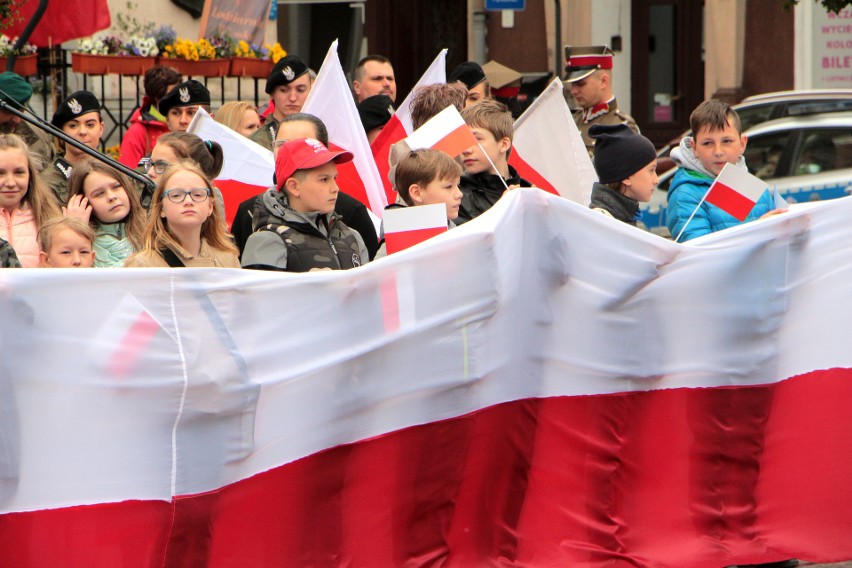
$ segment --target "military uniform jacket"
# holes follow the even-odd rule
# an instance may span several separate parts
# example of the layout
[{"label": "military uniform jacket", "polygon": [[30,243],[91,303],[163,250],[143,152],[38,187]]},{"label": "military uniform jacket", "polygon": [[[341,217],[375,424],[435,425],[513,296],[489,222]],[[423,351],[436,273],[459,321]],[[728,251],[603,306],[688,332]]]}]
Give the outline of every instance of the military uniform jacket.
[{"label": "military uniform jacket", "polygon": [[15,134],[22,138],[29,148],[35,155],[38,160],[34,165],[36,171],[41,172],[51,165],[54,159],[55,154],[50,135],[24,122],[14,127],[10,124],[0,125],[0,133],[5,134]]},{"label": "military uniform jacket", "polygon": [[302,272],[318,269],[349,269],[367,262],[368,254],[362,238],[358,233],[345,225],[335,213],[326,214],[297,212],[289,208],[286,195],[271,189],[262,194],[252,214],[254,231],[247,241],[242,257],[242,267],[247,268]]},{"label": "military uniform jacket", "polygon": [[41,176],[46,185],[51,189],[58,202],[61,206],[67,205],[68,199],[68,184],[72,171],[72,165],[61,155],[56,157],[52,164],[42,172]]},{"label": "military uniform jacket", "polygon": [[267,149],[271,151],[273,150],[273,142],[276,137],[278,128],[280,124],[272,115],[269,115],[262,126],[250,136],[250,139]]},{"label": "military uniform jacket", "polygon": [[618,109],[616,98],[614,98],[607,103],[603,103],[590,109],[582,109],[574,111],[573,115],[582,137],[590,157],[593,157],[594,151],[594,141],[589,135],[589,129],[594,124],[610,125],[621,124],[626,124],[633,132],[640,133],[638,126],[633,118]]}]

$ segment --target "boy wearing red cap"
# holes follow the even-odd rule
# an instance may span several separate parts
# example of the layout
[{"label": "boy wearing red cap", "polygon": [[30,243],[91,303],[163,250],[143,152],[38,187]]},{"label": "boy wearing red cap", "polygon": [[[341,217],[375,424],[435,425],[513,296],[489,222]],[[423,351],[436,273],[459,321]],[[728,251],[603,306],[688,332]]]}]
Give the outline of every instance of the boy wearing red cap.
[{"label": "boy wearing red cap", "polygon": [[348,152],[330,152],[320,141],[310,138],[288,140],[280,149],[276,159],[276,188],[263,193],[252,214],[254,233],[248,238],[242,257],[242,267],[247,268],[296,272],[305,272],[314,270],[345,269],[356,267],[368,261],[368,253],[361,235],[344,224],[334,210],[339,191],[336,181],[338,164],[349,162],[354,157]]}]

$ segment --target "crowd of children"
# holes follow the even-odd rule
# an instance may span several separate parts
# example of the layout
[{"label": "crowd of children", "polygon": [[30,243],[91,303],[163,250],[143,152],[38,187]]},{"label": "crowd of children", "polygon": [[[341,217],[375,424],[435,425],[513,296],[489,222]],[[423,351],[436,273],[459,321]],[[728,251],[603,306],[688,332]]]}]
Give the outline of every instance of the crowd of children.
[{"label": "crowd of children", "polygon": [[[366,207],[337,186],[337,165],[352,160],[350,152],[330,151],[327,128],[317,117],[300,112],[314,75],[297,56],[287,56],[276,65],[266,87],[274,109],[264,118],[253,104],[237,101],[223,104],[216,119],[275,153],[275,175],[269,190],[241,204],[228,232],[221,192],[212,184],[222,167],[225,153],[219,144],[185,132],[198,108],[210,109],[210,95],[205,86],[160,66],[145,74],[146,95],[122,144],[122,163],[137,166],[156,184],[152,199],[140,200],[139,188],[121,172],[77,147],[60,141],[46,150],[30,128],[0,136],[0,267],[207,266],[292,271],[353,268],[386,254]],[[411,115],[416,129],[449,105],[457,107],[478,143],[453,157],[436,150],[411,150],[402,142],[391,147],[389,178],[399,198],[390,208],[445,203],[449,228],[469,221],[491,208],[508,190],[530,186],[509,163],[513,138],[513,117],[506,106],[492,98],[481,67],[470,62],[454,71],[449,83],[420,88],[412,100]],[[746,143],[736,111],[719,100],[702,102],[690,117],[693,136],[685,138],[672,154],[679,167],[669,190],[668,227],[682,242],[741,222],[702,198],[727,163],[744,167],[743,153]],[[591,126],[589,136],[595,141],[594,164],[599,180],[592,189],[590,207],[624,223],[637,225],[640,203],[649,201],[657,184],[656,151],[649,140],[624,123]],[[77,91],[60,103],[50,123],[82,145],[97,150],[104,129],[100,103],[91,92]],[[375,137],[392,116],[394,99],[385,91],[359,99],[358,108],[366,132]],[[0,97],[24,105],[33,89],[16,74],[0,74]],[[745,221],[771,214],[771,198],[768,191]]]},{"label": "crowd of children", "polygon": [[[270,189],[240,204],[228,231],[222,195],[212,182],[220,173],[225,157],[222,146],[185,131],[198,109],[210,110],[210,94],[201,82],[183,79],[171,68],[154,67],[145,76],[146,95],[121,145],[121,163],[142,170],[157,186],[142,200],[137,186],[118,170],[80,148],[97,149],[104,130],[100,103],[92,93],[78,90],[60,103],[50,123],[80,144],[57,143],[55,149],[44,143],[44,137],[27,125],[14,133],[0,133],[0,268],[185,267],[242,268],[294,272],[351,269],[388,254],[381,229],[377,235],[367,208],[337,185],[337,166],[353,160],[351,152],[330,150],[328,130],[319,118],[301,112],[314,76],[303,60],[291,55],[277,62],[265,86],[274,108],[263,118],[255,106],[244,102],[225,103],[214,118],[273,152],[275,167]],[[514,135],[513,117],[506,105],[495,100],[481,66],[468,61],[451,73],[449,83],[426,86],[413,94],[410,112],[415,129],[451,105],[458,109],[477,142],[454,157],[435,149],[411,150],[403,140],[390,148],[388,177],[398,196],[389,209],[444,204],[448,229],[484,214],[511,189],[530,186],[509,163]],[[679,166],[668,193],[667,225],[674,239],[684,241],[743,223],[704,199],[710,187],[727,163],[744,168],[745,138],[736,112],[724,102],[712,100],[700,104],[689,117],[693,135],[683,139],[671,156]],[[642,202],[648,202],[657,185],[657,153],[652,143],[629,122],[598,122],[587,127],[598,180],[591,189],[590,208],[617,222],[637,226]],[[389,61],[374,56],[359,63],[355,93],[364,129],[372,142],[392,116],[396,90]],[[32,87],[16,74],[0,73],[0,98],[23,106],[32,94]],[[766,191],[744,222],[777,213]],[[743,412],[765,421],[771,399],[753,399]],[[580,66],[570,80],[575,91],[596,70]],[[709,411],[723,417],[741,410],[714,401]],[[718,424],[694,426],[694,436],[717,436]],[[600,480],[601,498],[613,499],[605,480]],[[20,125],[0,112],[0,116],[15,128]],[[619,438],[621,433],[611,429],[602,434]],[[613,104],[606,103],[606,111],[617,117]],[[756,474],[744,481],[756,486]]]}]

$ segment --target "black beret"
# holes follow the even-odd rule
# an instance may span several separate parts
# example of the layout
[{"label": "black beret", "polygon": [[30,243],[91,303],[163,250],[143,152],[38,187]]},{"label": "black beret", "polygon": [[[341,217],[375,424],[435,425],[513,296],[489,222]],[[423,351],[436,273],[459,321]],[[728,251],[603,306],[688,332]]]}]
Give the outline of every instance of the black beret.
[{"label": "black beret", "polygon": [[162,115],[167,116],[171,108],[193,105],[211,105],[211,99],[209,90],[199,81],[190,79],[179,84],[168,92],[159,102],[158,109]]},{"label": "black beret", "polygon": [[367,98],[357,105],[358,112],[365,132],[366,132],[385,125],[390,119],[394,112],[393,101],[386,95],[379,94]]},{"label": "black beret", "polygon": [[462,82],[469,90],[486,80],[486,75],[482,67],[477,62],[469,61],[460,64],[452,71],[447,81],[448,85],[457,81]]},{"label": "black beret", "polygon": [[599,178],[600,183],[619,182],[626,179],[646,166],[656,159],[656,151],[652,142],[645,137],[632,131],[625,123],[610,125],[595,124],[590,127],[588,135],[595,140],[594,151],[594,166]]},{"label": "black beret", "polygon": [[68,122],[90,112],[100,112],[101,106],[99,101],[93,93],[86,91],[76,91],[64,100],[57,108],[51,120],[51,124],[59,129]]},{"label": "black beret", "polygon": [[302,59],[295,55],[289,55],[280,59],[275,65],[267,80],[265,91],[269,95],[277,86],[286,85],[305,74],[309,71],[307,64]]},{"label": "black beret", "polygon": [[33,94],[33,89],[30,83],[22,77],[14,72],[7,71],[0,74],[0,99],[9,102],[13,101],[23,105],[27,103]]}]

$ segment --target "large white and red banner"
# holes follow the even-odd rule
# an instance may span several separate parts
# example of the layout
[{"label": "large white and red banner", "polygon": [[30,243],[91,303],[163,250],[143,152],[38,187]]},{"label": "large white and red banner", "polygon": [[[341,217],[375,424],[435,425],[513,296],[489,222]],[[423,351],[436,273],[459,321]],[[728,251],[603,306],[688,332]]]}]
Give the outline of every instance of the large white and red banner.
[{"label": "large white and red banner", "polygon": [[[821,562],[850,558],[852,439],[847,401],[852,400],[852,354],[848,339],[852,249],[835,245],[852,240],[852,198],[825,202],[701,238],[700,244],[674,244],[537,189],[514,190],[479,218],[404,251],[354,270],[296,275],[223,269],[0,270],[0,564],[17,567],[362,566],[438,565],[719,567],[795,558]],[[405,316],[388,328],[382,309],[382,282],[406,282]],[[129,364],[115,371],[114,355],[139,317],[149,322]]]},{"label": "large white and red banner", "polygon": [[585,205],[590,202],[592,186],[598,179],[591,160],[564,97],[562,81],[557,78],[549,84],[541,94],[517,120],[514,126],[513,148],[508,160],[521,177],[529,181],[535,186]]},{"label": "large white and red banner", "polygon": [[338,177],[337,182],[341,190],[365,204],[377,217],[381,217],[387,202],[380,175],[376,165],[348,83],[337,54],[338,40],[334,40],[329,49],[301,112],[314,115],[321,119],[327,127],[329,135],[329,145],[332,150],[347,150],[355,156],[352,161],[338,166]]}]

